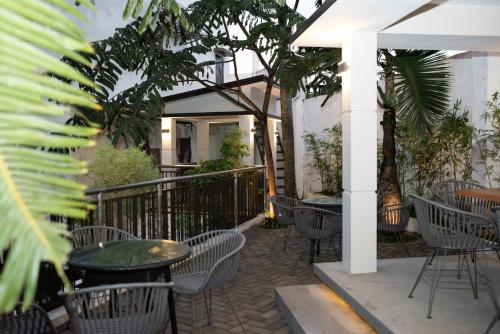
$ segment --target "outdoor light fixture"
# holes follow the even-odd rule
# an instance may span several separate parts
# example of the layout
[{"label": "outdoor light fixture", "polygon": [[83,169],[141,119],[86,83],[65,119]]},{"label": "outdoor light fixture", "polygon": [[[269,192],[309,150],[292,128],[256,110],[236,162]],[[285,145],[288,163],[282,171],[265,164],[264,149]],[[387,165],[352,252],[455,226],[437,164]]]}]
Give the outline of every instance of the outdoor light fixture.
[{"label": "outdoor light fixture", "polygon": [[275,131],[275,135],[279,135],[279,131]]},{"label": "outdoor light fixture", "polygon": [[252,127],[250,131],[254,133],[255,131],[256,133],[256,129],[254,126],[253,129]]},{"label": "outdoor light fixture", "polygon": [[164,133],[170,133],[170,129],[162,129],[161,132]]}]

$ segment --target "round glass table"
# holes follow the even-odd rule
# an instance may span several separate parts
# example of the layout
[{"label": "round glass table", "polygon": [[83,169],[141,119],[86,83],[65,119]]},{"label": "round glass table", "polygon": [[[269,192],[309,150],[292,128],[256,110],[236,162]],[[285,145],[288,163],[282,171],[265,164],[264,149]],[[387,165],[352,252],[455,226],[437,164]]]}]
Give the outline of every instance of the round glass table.
[{"label": "round glass table", "polygon": [[[167,282],[171,281],[170,265],[188,258],[191,253],[190,247],[178,242],[170,240],[125,240],[105,242],[75,250],[71,253],[68,264],[71,268],[80,269],[83,282],[82,286],[90,286],[134,282],[153,282],[163,273]],[[177,327],[173,294],[171,290],[168,297],[172,332],[177,334]]]},{"label": "round glass table", "polygon": [[311,206],[319,208],[328,210],[339,213],[342,213],[342,197],[320,197],[318,198],[314,198],[304,199],[301,201],[304,205]]}]

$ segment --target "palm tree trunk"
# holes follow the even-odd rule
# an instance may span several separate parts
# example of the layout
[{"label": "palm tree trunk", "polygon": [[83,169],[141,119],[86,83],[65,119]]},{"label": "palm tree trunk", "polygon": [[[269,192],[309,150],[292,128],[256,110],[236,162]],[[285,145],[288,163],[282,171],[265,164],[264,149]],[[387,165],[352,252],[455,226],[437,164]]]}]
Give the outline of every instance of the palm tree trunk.
[{"label": "palm tree trunk", "polygon": [[284,87],[280,91],[280,100],[282,128],[282,139],[284,159],[284,189],[285,195],[294,198],[296,198],[297,193],[296,188],[295,163],[294,152],[294,143],[293,120],[293,109],[292,95]]},{"label": "palm tree trunk", "polygon": [[274,164],[274,160],[271,147],[268,129],[267,120],[266,116],[262,121],[262,126],[264,146],[265,163],[266,167],[268,191],[269,197],[277,195],[276,185],[276,181]]},{"label": "palm tree trunk", "polygon": [[379,205],[383,207],[391,205],[397,205],[401,203],[401,194],[397,171],[396,158],[395,132],[396,124],[396,111],[392,108],[388,108],[384,110],[383,119],[381,123],[383,130],[383,158],[381,162],[378,186]]}]

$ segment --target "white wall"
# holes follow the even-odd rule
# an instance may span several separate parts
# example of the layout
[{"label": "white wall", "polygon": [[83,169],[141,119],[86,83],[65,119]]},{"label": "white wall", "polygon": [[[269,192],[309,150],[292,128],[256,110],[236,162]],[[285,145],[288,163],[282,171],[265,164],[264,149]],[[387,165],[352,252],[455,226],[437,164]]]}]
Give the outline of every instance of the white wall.
[{"label": "white wall", "polygon": [[[307,131],[322,136],[324,129],[333,126],[341,121],[341,94],[334,94],[322,108],[321,106],[326,96],[320,96],[312,98],[306,99],[302,96],[294,99],[293,104],[295,150],[297,192],[300,199],[309,197],[313,194],[322,190],[321,183],[318,174],[313,169],[308,166],[310,160],[302,135]],[[333,114],[330,110],[334,110]]]},{"label": "white wall", "polygon": [[[490,124],[488,124],[480,117],[486,110],[485,102],[491,99],[492,94],[500,90],[500,53],[488,52],[465,52],[450,57],[450,62],[453,74],[451,90],[451,104],[460,99],[462,110],[468,110],[472,125],[479,129],[486,129],[490,128]],[[479,160],[479,151],[475,145],[472,156],[475,163],[475,170],[473,174],[473,178],[483,184],[485,184],[484,167],[476,162]]]}]

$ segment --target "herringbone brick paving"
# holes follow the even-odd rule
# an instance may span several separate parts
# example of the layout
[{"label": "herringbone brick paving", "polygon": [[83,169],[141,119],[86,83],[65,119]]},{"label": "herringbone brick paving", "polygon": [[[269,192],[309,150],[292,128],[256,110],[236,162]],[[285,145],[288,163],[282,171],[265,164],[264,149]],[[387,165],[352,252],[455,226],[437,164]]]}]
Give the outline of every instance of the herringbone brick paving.
[{"label": "herringbone brick paving", "polygon": [[[234,333],[249,333],[261,334],[274,333],[279,334],[292,333],[279,312],[275,303],[274,288],[280,286],[298,285],[319,283],[318,278],[314,276],[312,269],[306,258],[297,262],[300,244],[296,238],[291,238],[287,251],[283,253],[282,244],[276,245],[271,253],[270,251],[273,241],[280,231],[263,229],[259,227],[253,227],[245,232],[247,242],[242,252],[240,269],[236,277],[226,285],[224,291],[217,289],[212,290],[212,324],[203,327],[203,333],[211,334]],[[179,333],[193,333],[192,324],[192,310],[190,300],[184,297],[176,296],[176,304],[179,329]],[[378,257],[383,259],[401,257],[399,246],[395,244],[388,244],[378,243]],[[411,256],[424,256],[426,252],[425,243],[420,239],[408,244]],[[338,260],[332,251],[324,261],[334,261]]]}]

